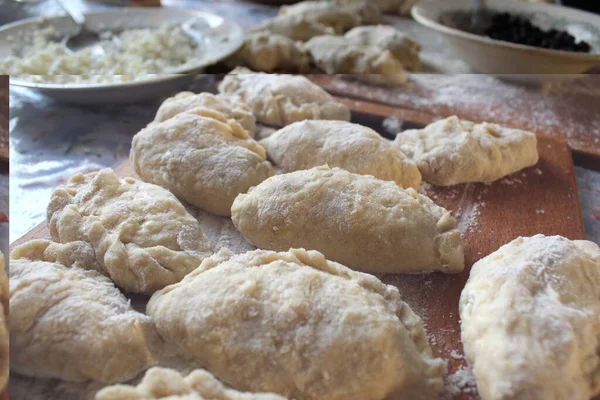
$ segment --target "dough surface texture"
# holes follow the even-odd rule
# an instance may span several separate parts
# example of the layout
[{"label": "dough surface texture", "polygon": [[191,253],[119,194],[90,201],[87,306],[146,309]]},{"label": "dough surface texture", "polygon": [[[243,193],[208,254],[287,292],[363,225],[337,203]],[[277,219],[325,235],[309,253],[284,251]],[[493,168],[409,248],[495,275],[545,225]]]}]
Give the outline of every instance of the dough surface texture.
[{"label": "dough surface texture", "polygon": [[598,353],[600,334],[600,249],[595,243],[580,240],[572,241],[560,236],[537,235],[532,237],[519,237],[473,265],[468,282],[462,292],[459,305],[462,339],[466,356],[473,369],[479,392],[483,400],[527,399],[532,400],[587,400],[600,393],[600,357]]},{"label": "dough surface texture", "polygon": [[[211,253],[211,248],[197,220],[189,214],[179,200],[166,189],[131,178],[119,179],[110,168],[95,173],[74,175],[67,183],[56,188],[47,209],[48,227],[53,241],[65,244],[71,243],[78,252],[68,252],[56,245],[48,246],[38,251],[46,260],[73,263],[78,260],[64,261],[69,258],[81,257],[80,267],[94,269],[109,277],[118,286],[128,292],[151,294],[156,290],[181,279]],[[89,243],[87,247],[80,242]]]},{"label": "dough surface texture", "polygon": [[331,167],[339,167],[354,173],[366,175],[372,175],[379,179],[394,181],[400,186],[418,188],[421,181],[421,176],[415,164],[407,158],[397,147],[368,127],[344,121],[303,121],[286,126],[259,143],[266,149],[269,158],[286,172],[307,169],[327,164]]},{"label": "dough surface texture", "polygon": [[362,22],[360,15],[358,15],[357,10],[339,6],[328,2],[310,1],[297,3],[293,5],[280,7],[279,15],[292,15],[301,16],[306,19],[315,21],[322,24],[330,27],[334,29],[335,33],[342,34],[350,29],[360,25]]},{"label": "dough surface texture", "polygon": [[402,64],[403,68],[410,71],[414,71],[418,69],[420,65],[420,60],[419,55],[421,48],[420,44],[399,30],[392,26],[386,25],[374,25],[372,26],[362,26],[353,28],[344,35],[345,39],[351,44],[367,46],[375,46],[382,49],[387,50]]},{"label": "dough surface texture", "polygon": [[522,169],[536,164],[538,160],[537,143],[535,134],[525,131],[488,123],[476,124],[454,116],[435,122],[420,130],[409,130],[402,132],[396,136],[395,142],[405,154],[417,164],[424,180],[437,185],[446,186],[469,182],[491,182]]},{"label": "dough surface texture", "polygon": [[310,119],[321,120],[350,120],[350,110],[343,104],[337,101],[320,87],[303,76],[296,76],[272,74],[256,73],[244,68],[237,68],[227,75],[219,85],[219,92],[240,95],[245,103],[249,105],[258,121],[269,125],[284,126],[299,121]]},{"label": "dough surface texture", "polygon": [[189,91],[185,91],[165,100],[159,108],[155,117],[154,122],[161,122],[171,118],[180,113],[192,110],[196,108],[207,108],[224,114],[226,117],[235,119],[253,138],[255,132],[256,126],[255,118],[248,106],[237,96],[233,96],[221,94],[215,95],[207,92],[195,94]]},{"label": "dough surface texture", "polygon": [[265,150],[235,121],[220,113],[207,109],[199,108],[176,116],[164,122],[150,125],[134,136],[130,156],[137,174],[145,181],[162,186],[189,203],[214,214],[222,216],[230,216],[230,208],[236,196],[274,174],[272,166],[266,159]]},{"label": "dough surface texture", "polygon": [[241,234],[259,248],[281,251],[294,247],[301,247],[321,252],[330,260],[336,261],[356,270],[372,273],[414,273],[439,271],[458,274],[464,267],[463,245],[460,233],[456,228],[457,222],[450,212],[436,205],[427,197],[419,194],[411,188],[403,189],[393,182],[380,180],[371,176],[354,174],[339,168],[330,169],[325,166],[275,176],[237,197],[232,207],[232,221]]},{"label": "dough surface texture", "polygon": [[250,29],[248,33],[265,32],[285,36],[293,40],[304,41],[316,36],[334,34],[336,33],[335,29],[330,26],[321,23],[314,19],[301,14],[292,14],[288,15],[279,15],[273,18],[266,20]]},{"label": "dough surface texture", "polygon": [[[381,10],[369,0],[355,1],[337,0],[329,2],[307,0],[291,5],[284,5],[279,8],[279,15],[285,15],[296,14],[305,15],[311,18],[318,17],[319,21],[327,25],[332,26],[327,20],[334,18],[336,14],[341,12],[348,13],[358,18],[361,25],[371,25],[381,23]],[[343,33],[353,26],[336,29],[339,33]],[[320,15],[330,16],[326,19]],[[334,24],[337,22],[334,20]]]},{"label": "dough surface texture", "polygon": [[400,61],[396,60],[390,51],[374,46],[361,45],[353,43],[341,36],[325,35],[312,38],[305,44],[305,48],[309,51],[315,64],[319,69],[328,74],[354,74],[354,78],[377,83],[402,84],[406,82],[408,78]]},{"label": "dough surface texture", "polygon": [[5,387],[8,380],[9,372],[10,351],[9,344],[8,313],[9,309],[9,283],[5,268],[5,259],[3,253],[0,251],[0,390]]},{"label": "dough surface texture", "polygon": [[146,310],[155,320],[160,334],[165,340],[178,344],[191,353],[209,370],[222,380],[241,390],[273,392],[296,400],[370,400],[390,398],[415,399],[435,399],[442,388],[443,361],[433,357],[420,320],[402,300],[397,288],[385,285],[373,276],[355,272],[337,263],[327,261],[321,253],[299,249],[280,253],[258,250],[235,256],[225,249],[215,254],[182,281],[154,294]]},{"label": "dough surface texture", "polygon": [[256,71],[268,72],[272,72],[276,70],[281,70],[297,72],[307,72],[309,69],[309,57],[306,51],[295,41],[285,36],[268,32],[247,33],[243,47],[225,62],[232,66],[244,66]]},{"label": "dough surface texture", "polygon": [[176,371],[168,368],[154,367],[147,371],[141,383],[135,387],[127,385],[117,385],[105,388],[97,393],[96,400],[206,400],[286,400],[283,396],[269,393],[250,393],[237,391],[226,386],[206,370],[198,369],[193,371],[188,375],[184,377]]},{"label": "dough surface texture", "polygon": [[32,253],[28,248],[30,242],[18,247],[11,253],[10,268],[10,301],[11,369],[20,374],[43,378],[56,378],[68,381],[84,381],[91,380],[106,383],[112,383],[132,379],[143,370],[156,363],[155,357],[150,352],[148,344],[155,334],[151,318],[133,310],[128,301],[109,279],[95,271],[32,259],[19,258]]}]

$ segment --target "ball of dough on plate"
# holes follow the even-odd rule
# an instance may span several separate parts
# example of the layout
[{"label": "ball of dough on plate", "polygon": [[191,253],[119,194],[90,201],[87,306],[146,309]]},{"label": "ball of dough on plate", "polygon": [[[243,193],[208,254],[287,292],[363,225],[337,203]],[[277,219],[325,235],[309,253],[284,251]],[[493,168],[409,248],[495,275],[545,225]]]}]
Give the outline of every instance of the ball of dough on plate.
[{"label": "ball of dough on plate", "polygon": [[320,251],[329,259],[342,263],[353,269],[373,273],[414,273],[439,271],[458,274],[464,267],[463,244],[456,220],[447,210],[434,204],[428,197],[419,194],[411,188],[403,189],[393,182],[380,180],[371,176],[354,174],[339,168],[331,168],[325,166],[275,176],[237,197],[232,207],[232,220],[237,229],[252,243],[260,248],[283,251],[291,247],[300,247]]},{"label": "ball of dough on plate", "polygon": [[328,261],[318,252],[299,249],[281,253],[258,250],[235,256],[225,249],[208,259],[181,282],[154,294],[146,310],[154,319],[160,334],[165,340],[178,344],[218,377],[241,390],[274,392],[298,400],[371,400],[393,398],[413,398],[434,399],[442,388],[443,361],[433,357],[421,321],[402,300],[397,288],[385,285],[373,276],[355,272],[337,263]]},{"label": "ball of dough on plate", "polygon": [[156,400],[160,399],[177,400],[203,400],[207,399],[230,400],[285,400],[285,398],[276,394],[240,392],[226,386],[206,370],[198,369],[184,377],[178,372],[170,368],[153,367],[147,371],[141,383],[136,386],[124,385],[116,385],[104,388],[96,394],[96,400]]},{"label": "ball of dough on plate", "polygon": [[214,95],[214,94],[205,92],[197,94],[185,91],[165,100],[159,108],[155,117],[154,122],[161,122],[171,118],[176,115],[183,112],[190,111],[196,108],[207,108],[224,114],[226,117],[235,119],[253,138],[256,128],[256,123],[255,118],[248,106],[244,103],[239,96],[233,96],[221,94]]},{"label": "ball of dough on plate", "polygon": [[420,60],[419,55],[421,48],[420,44],[393,26],[385,25],[375,25],[373,26],[362,26],[354,28],[347,32],[344,36],[347,41],[352,44],[368,46],[375,46],[382,49],[387,50],[402,64],[403,68],[410,71],[414,71],[418,69],[420,65]]},{"label": "ball of dough on plate", "polygon": [[[178,281],[195,268],[211,253],[211,247],[198,222],[185,208],[177,198],[164,188],[131,178],[119,179],[111,169],[105,169],[96,173],[75,175],[65,184],[55,189],[47,210],[48,227],[53,240],[60,243],[84,242],[89,243],[97,263],[92,266],[86,262],[82,262],[83,267],[95,269],[107,276],[125,291],[150,294],[167,285]],[[59,262],[64,260],[65,255],[49,255],[50,251],[44,250],[38,251]],[[84,246],[80,246],[80,253],[72,253],[70,257],[88,254]],[[53,246],[51,251],[60,253],[59,247]]]},{"label": "ball of dough on plate", "polygon": [[311,38],[304,46],[309,51],[314,63],[319,69],[328,74],[351,74],[357,79],[377,83],[402,84],[406,82],[408,78],[401,63],[395,58],[390,51],[374,46],[355,44],[341,36],[326,35]]},{"label": "ball of dough on plate", "polygon": [[310,119],[341,120],[350,121],[350,110],[343,104],[337,101],[323,89],[305,77],[301,76],[255,73],[245,68],[236,68],[222,80],[218,88],[221,93],[235,94],[240,95],[244,102],[249,105],[258,121],[269,125],[284,126],[299,121]]},{"label": "ball of dough on plate", "polygon": [[257,71],[268,72],[272,72],[276,70],[282,70],[296,72],[307,72],[309,69],[309,57],[307,53],[300,44],[289,38],[284,36],[267,32],[247,33],[243,46],[232,56],[225,61],[229,66],[245,66]]},{"label": "ball of dough on plate", "polygon": [[531,400],[562,399],[589,399],[600,393],[600,357],[598,352],[600,333],[600,248],[595,243],[579,240],[572,241],[560,236],[537,235],[532,237],[515,239],[473,265],[468,281],[462,292],[459,305],[462,339],[466,356],[473,368],[480,396],[484,400],[527,399]]},{"label": "ball of dough on plate", "polygon": [[343,121],[302,121],[286,126],[260,142],[265,148],[270,159],[278,166],[287,172],[312,168],[326,164],[332,167],[339,167],[354,173],[366,175],[372,175],[380,179],[393,181],[403,187],[409,187],[418,188],[421,181],[421,176],[415,164],[407,158],[396,146],[373,130],[361,125]]},{"label": "ball of dough on plate", "polygon": [[164,122],[150,125],[134,136],[130,156],[137,174],[145,181],[159,185],[169,190],[179,198],[204,210],[220,216],[229,216],[231,205],[236,196],[274,174],[272,166],[266,159],[265,150],[234,120],[226,118],[223,114],[207,109],[196,109],[178,115]]},{"label": "ball of dough on plate", "polygon": [[24,375],[43,378],[56,378],[69,381],[84,381],[91,380],[106,383],[126,381],[133,378],[143,370],[157,362],[149,349],[149,342],[154,339],[155,332],[150,318],[132,309],[128,299],[123,296],[110,280],[97,272],[76,267],[69,268],[60,264],[24,258],[17,258],[22,251],[17,247],[15,254],[11,254],[10,267],[10,324],[11,370]]},{"label": "ball of dough on plate", "polygon": [[416,163],[425,181],[438,185],[445,186],[469,182],[488,182],[497,180],[507,175],[536,164],[538,160],[536,135],[531,132],[509,128],[496,124],[484,123],[478,124],[453,116],[433,123],[422,129],[400,132],[396,137],[395,142],[406,155]]}]

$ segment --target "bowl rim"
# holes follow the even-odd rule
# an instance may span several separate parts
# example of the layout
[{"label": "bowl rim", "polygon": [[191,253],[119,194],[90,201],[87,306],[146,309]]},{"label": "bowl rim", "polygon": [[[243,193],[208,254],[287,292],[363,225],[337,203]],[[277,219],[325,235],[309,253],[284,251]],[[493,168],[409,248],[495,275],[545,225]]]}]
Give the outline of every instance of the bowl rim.
[{"label": "bowl rim", "polygon": [[[576,59],[584,61],[596,61],[600,62],[600,53],[586,53],[574,52],[562,50],[548,49],[527,45],[513,43],[471,33],[447,26],[437,21],[431,19],[425,15],[426,10],[434,9],[451,2],[444,0],[434,0],[424,1],[422,0],[411,8],[411,15],[418,23],[444,34],[472,41],[474,41],[494,47],[510,48],[546,56]],[[535,4],[513,1],[505,2],[516,5],[522,9],[532,10],[539,7],[543,7],[567,9],[573,13],[579,13],[598,18],[600,25],[600,17],[594,14],[568,7],[544,3],[535,3]],[[460,2],[467,2],[464,0],[453,1],[456,4]]]},{"label": "bowl rim", "polygon": [[[10,76],[10,85],[12,85],[34,89],[71,91],[128,88],[144,85],[172,80],[182,76],[198,72],[202,69],[219,61],[219,59],[214,59],[197,65],[190,66],[168,73],[149,74],[148,79],[143,79],[119,82],[95,83],[87,83],[83,82],[62,84],[56,83],[34,82]],[[226,24],[230,26],[239,34],[240,40],[232,54],[241,48],[243,44],[244,32],[240,25],[233,21],[216,14],[198,10],[178,8],[167,8],[149,7],[145,8],[131,7],[121,7],[117,9],[105,9],[88,11],[84,12],[84,17],[105,16],[103,15],[130,13],[151,15],[158,12],[167,13],[178,13],[190,15],[200,15],[209,18],[217,18],[221,20],[222,24]],[[4,25],[0,29],[0,34],[6,31],[19,26],[40,23],[47,21],[53,21],[70,18],[65,14],[57,14],[59,15],[33,17],[15,21]]]}]

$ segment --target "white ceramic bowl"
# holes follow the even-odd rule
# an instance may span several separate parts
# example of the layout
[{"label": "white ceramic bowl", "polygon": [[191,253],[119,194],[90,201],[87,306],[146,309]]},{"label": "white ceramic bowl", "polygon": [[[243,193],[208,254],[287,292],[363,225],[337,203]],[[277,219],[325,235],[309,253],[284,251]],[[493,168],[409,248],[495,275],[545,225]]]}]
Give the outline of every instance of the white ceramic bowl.
[{"label": "white ceramic bowl", "polygon": [[416,21],[441,33],[455,53],[465,61],[476,72],[492,74],[577,74],[582,73],[600,63],[600,16],[566,7],[542,3],[532,3],[503,0],[485,0],[486,5],[490,10],[526,16],[536,25],[545,30],[552,28],[566,30],[578,40],[585,40],[592,46],[591,53],[581,53],[544,49],[525,45],[515,44],[469,33],[440,24],[440,17],[458,11],[470,11],[473,0],[423,0],[412,8],[411,13]]},{"label": "white ceramic bowl", "polygon": [[[128,103],[147,100],[177,91],[193,80],[192,75],[234,53],[243,44],[244,32],[240,26],[219,16],[199,11],[168,8],[120,8],[86,13],[86,24],[92,29],[111,29],[156,28],[166,23],[184,23],[195,17],[198,21],[193,25],[199,32],[197,61],[169,75],[157,75],[148,79],[125,82],[95,83],[91,84],[81,83],[60,84],[31,82],[23,78],[11,77],[11,84],[35,89],[46,95],[66,102],[84,104],[109,104]],[[9,55],[12,50],[8,38],[18,37],[31,30],[52,26],[61,34],[71,32],[75,27],[69,17],[65,16],[26,19],[0,27],[0,58]]]}]

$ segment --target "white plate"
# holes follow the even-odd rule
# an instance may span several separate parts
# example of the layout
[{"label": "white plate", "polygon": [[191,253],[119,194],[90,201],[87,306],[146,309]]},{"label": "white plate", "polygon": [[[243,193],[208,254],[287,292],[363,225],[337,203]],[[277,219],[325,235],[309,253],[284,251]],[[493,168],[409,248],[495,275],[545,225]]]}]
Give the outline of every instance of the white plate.
[{"label": "white plate", "polygon": [[[118,30],[140,28],[157,28],[165,23],[175,24],[188,22],[192,17],[197,19],[193,27],[199,31],[198,52],[200,56],[196,62],[169,75],[158,75],[148,79],[125,82],[97,83],[89,84],[83,83],[61,84],[32,82],[22,78],[11,77],[11,84],[35,89],[51,97],[67,102],[85,104],[127,103],[146,100],[163,95],[181,88],[193,79],[189,74],[200,72],[204,68],[216,63],[237,51],[243,43],[244,33],[240,26],[217,15],[199,11],[168,8],[118,8],[120,9],[98,11],[86,13],[87,26],[93,30]],[[74,31],[75,26],[68,16],[34,18],[12,23],[0,28],[0,58],[12,54],[8,38],[17,38],[35,29],[42,29],[49,26],[53,26],[60,35]]]},{"label": "white plate", "polygon": [[493,74],[577,74],[582,73],[600,63],[600,16],[566,7],[549,4],[502,0],[486,0],[486,6],[491,10],[521,15],[529,18],[533,24],[547,30],[552,28],[566,30],[578,40],[586,40],[592,47],[591,53],[580,53],[547,49],[511,43],[469,33],[440,24],[440,17],[450,12],[471,10],[473,0],[430,0],[420,2],[412,8],[411,14],[418,22],[441,33],[455,52],[459,56],[477,72]]}]

